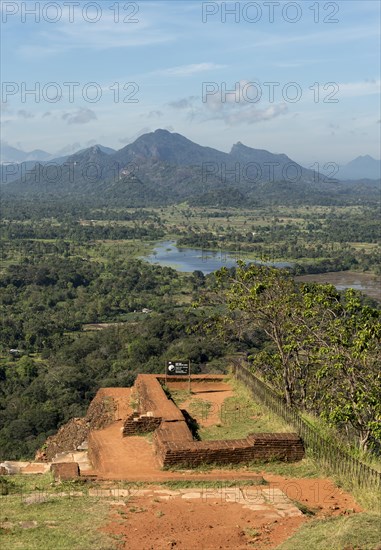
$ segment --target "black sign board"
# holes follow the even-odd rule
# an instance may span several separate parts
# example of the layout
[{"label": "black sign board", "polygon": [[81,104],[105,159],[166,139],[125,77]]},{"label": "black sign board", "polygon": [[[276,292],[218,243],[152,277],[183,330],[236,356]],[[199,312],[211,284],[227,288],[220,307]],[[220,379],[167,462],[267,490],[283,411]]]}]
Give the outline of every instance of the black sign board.
[{"label": "black sign board", "polygon": [[166,373],[168,376],[181,375],[190,375],[190,369],[189,362],[185,361],[167,361],[166,366]]}]

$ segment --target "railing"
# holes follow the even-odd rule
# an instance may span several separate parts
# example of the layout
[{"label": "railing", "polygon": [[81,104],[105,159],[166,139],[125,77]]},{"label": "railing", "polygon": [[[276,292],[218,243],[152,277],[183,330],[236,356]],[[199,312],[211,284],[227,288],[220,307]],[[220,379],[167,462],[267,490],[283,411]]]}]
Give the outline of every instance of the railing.
[{"label": "railing", "polygon": [[375,470],[349,454],[337,444],[325,438],[312,426],[306,420],[302,418],[297,410],[287,405],[270,387],[251,372],[247,368],[240,359],[232,359],[234,376],[245,384],[252,392],[255,399],[259,401],[271,411],[282,418],[293,427],[303,440],[305,450],[312,459],[327,472],[336,476],[342,485],[349,490],[357,487],[381,494],[381,472]]}]

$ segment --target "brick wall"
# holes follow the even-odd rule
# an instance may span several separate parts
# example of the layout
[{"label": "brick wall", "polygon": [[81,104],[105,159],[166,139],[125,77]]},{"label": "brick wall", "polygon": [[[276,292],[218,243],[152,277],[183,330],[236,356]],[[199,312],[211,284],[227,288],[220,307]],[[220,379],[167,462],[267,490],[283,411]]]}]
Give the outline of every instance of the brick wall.
[{"label": "brick wall", "polygon": [[183,421],[184,418],[181,412],[176,405],[172,401],[168,399],[156,375],[139,374],[135,382],[135,387],[138,397],[140,414],[147,414],[148,412],[154,416],[159,417],[166,421]]},{"label": "brick wall", "polygon": [[[139,398],[139,412],[135,412],[127,418],[124,424],[123,435],[127,436],[149,431],[155,431],[153,439],[155,451],[163,467],[186,465],[192,467],[207,463],[225,464],[275,460],[292,461],[301,460],[304,456],[304,450],[302,442],[298,435],[292,433],[264,434],[252,434],[245,438],[236,440],[200,441],[195,441],[182,413],[174,403],[168,399],[159,381],[166,378],[160,375],[138,375],[135,385]],[[212,378],[220,382],[222,377],[217,377]],[[183,383],[183,379],[179,377],[179,382]],[[197,377],[203,379],[206,377]]]},{"label": "brick wall", "polygon": [[[241,463],[253,461],[263,461],[280,460],[290,462],[300,460],[304,457],[304,450],[302,442],[297,434],[253,434],[244,439],[232,440],[202,441],[187,440],[173,437],[172,425],[167,425],[163,431],[161,427],[154,433],[154,441],[155,449],[162,466],[166,467],[178,465],[186,465],[190,467],[194,467],[204,464],[213,463],[222,464]],[[171,434],[170,439],[167,439],[167,429]]]},{"label": "brick wall", "polygon": [[174,402],[168,399],[160,383],[155,375],[139,374],[135,382],[134,388],[137,395],[138,405],[138,411],[134,412],[124,421],[123,432],[123,436],[129,436],[141,433],[145,433],[154,431],[159,427],[162,422],[184,422],[184,417],[182,413],[174,403]]},{"label": "brick wall", "polygon": [[141,434],[155,431],[160,425],[163,420],[159,417],[146,416],[146,415],[139,416],[140,413],[134,412],[124,421],[123,430],[122,432],[123,436],[129,436]]}]

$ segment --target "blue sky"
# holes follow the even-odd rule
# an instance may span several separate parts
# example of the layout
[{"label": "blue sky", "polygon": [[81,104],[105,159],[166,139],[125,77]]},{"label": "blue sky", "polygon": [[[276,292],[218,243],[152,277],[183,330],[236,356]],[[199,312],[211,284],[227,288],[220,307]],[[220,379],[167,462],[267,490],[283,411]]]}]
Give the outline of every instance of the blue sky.
[{"label": "blue sky", "polygon": [[178,0],[131,2],[48,2],[2,2],[2,119],[1,140],[27,151],[38,148],[51,152],[70,152],[97,143],[119,149],[142,134],[160,127],[175,131],[201,144],[228,151],[238,140],[249,146],[286,154],[305,165],[328,162],[345,163],[359,155],[380,156],[380,5],[378,1],[345,1],[207,2]]}]

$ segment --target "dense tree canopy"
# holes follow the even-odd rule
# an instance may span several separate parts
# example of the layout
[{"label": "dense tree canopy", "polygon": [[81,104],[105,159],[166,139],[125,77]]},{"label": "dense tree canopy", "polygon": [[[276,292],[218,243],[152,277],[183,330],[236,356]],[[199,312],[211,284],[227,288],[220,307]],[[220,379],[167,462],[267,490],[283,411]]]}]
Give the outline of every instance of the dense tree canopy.
[{"label": "dense tree canopy", "polygon": [[254,355],[254,366],[282,392],[287,403],[320,415],[337,427],[357,434],[359,445],[364,449],[371,443],[381,442],[381,377],[379,367],[381,356],[381,318],[379,310],[363,304],[359,293],[351,289],[341,293],[331,285],[296,283],[288,271],[261,266],[245,267],[242,263],[232,276],[227,270],[222,270],[219,275],[229,310],[234,314],[234,324],[237,324],[237,312],[248,330],[256,327],[264,331],[271,345]]}]

